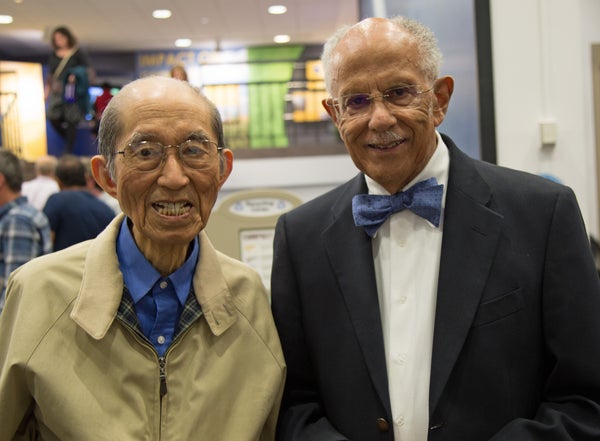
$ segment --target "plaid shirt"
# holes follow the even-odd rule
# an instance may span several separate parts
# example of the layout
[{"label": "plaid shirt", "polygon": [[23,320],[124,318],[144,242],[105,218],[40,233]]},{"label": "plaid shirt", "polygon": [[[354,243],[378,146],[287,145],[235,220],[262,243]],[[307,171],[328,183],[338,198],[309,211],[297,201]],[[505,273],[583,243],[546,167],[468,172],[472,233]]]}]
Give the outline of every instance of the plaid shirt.
[{"label": "plaid shirt", "polygon": [[2,288],[0,299],[0,313],[4,307],[6,286],[9,274],[15,269],[33,258],[52,251],[51,232],[47,217],[28,203],[26,197],[22,196],[0,207],[0,281]]},{"label": "plaid shirt", "polygon": [[[202,316],[203,312],[196,298],[193,287],[189,293],[174,334],[174,340],[196,321]],[[131,328],[152,345],[142,331],[135,311],[135,305],[132,297],[126,286],[124,290],[117,314],[117,318],[127,325]]]}]

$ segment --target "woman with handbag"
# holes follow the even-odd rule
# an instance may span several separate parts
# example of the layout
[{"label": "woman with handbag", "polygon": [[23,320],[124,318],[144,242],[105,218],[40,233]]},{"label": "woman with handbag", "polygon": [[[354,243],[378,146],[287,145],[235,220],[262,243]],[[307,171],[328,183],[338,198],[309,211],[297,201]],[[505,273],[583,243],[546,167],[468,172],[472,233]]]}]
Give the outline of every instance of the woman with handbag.
[{"label": "woman with handbag", "polygon": [[53,30],[51,37],[51,42],[53,49],[48,59],[49,77],[46,89],[47,109],[47,117],[56,131],[65,139],[65,145],[63,153],[72,153],[74,147],[78,125],[87,112],[89,105],[89,98],[88,91],[91,69],[87,54],[77,45],[77,40],[73,33],[65,26],[60,26]]}]

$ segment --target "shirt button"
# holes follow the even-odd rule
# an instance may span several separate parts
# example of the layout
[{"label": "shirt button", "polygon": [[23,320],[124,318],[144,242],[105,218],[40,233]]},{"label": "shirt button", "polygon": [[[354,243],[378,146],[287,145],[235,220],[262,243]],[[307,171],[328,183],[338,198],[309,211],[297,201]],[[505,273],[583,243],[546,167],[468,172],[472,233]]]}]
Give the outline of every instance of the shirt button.
[{"label": "shirt button", "polygon": [[162,345],[163,344],[165,343],[165,337],[161,335],[157,338],[157,342]]},{"label": "shirt button", "polygon": [[395,420],[395,422],[396,426],[400,427],[404,425],[405,424],[405,420],[403,416],[398,416]]},{"label": "shirt button", "polygon": [[378,429],[382,432],[387,432],[389,429],[389,423],[383,418],[378,418],[376,422],[377,424]]},{"label": "shirt button", "polygon": [[398,365],[402,366],[405,364],[406,360],[407,357],[405,353],[397,353],[393,358],[394,362]]},{"label": "shirt button", "polygon": [[168,284],[166,281],[161,281],[159,286],[160,286],[161,289],[163,289],[167,288]]},{"label": "shirt button", "polygon": [[407,300],[407,296],[402,296],[398,299],[400,304],[405,304]]}]

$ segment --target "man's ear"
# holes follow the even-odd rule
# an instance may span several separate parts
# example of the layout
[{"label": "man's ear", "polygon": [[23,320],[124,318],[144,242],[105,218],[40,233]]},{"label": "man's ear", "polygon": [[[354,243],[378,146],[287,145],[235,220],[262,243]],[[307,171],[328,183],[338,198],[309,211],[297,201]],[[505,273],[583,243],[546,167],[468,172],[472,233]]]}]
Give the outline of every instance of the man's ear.
[{"label": "man's ear", "polygon": [[443,121],[447,112],[454,87],[454,81],[452,77],[448,76],[444,76],[437,79],[434,85],[435,105],[433,110],[434,114],[435,127],[439,126]]},{"label": "man's ear", "polygon": [[338,119],[338,115],[336,107],[333,102],[332,98],[322,99],[322,104],[325,109],[329,115],[330,117],[336,125],[337,127]]},{"label": "man's ear", "polygon": [[107,166],[106,159],[100,155],[96,155],[91,158],[91,168],[92,174],[95,180],[102,189],[107,193],[116,198],[117,198],[117,187],[115,183],[111,177]]},{"label": "man's ear", "polygon": [[233,166],[233,153],[231,149],[224,148],[221,153],[222,156],[221,163],[219,190],[221,188],[228,178],[231,173]]}]

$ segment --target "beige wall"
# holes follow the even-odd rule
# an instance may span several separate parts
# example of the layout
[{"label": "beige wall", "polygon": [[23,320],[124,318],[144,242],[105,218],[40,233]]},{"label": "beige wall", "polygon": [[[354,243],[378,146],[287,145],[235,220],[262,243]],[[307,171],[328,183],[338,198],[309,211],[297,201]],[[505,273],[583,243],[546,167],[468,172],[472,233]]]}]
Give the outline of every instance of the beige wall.
[{"label": "beige wall", "polygon": [[[13,120],[18,122],[18,126],[6,127],[2,136],[8,136],[8,131],[14,145],[10,145],[3,139],[3,145],[21,155],[25,160],[32,161],[42,155],[46,154],[47,148],[43,77],[41,64],[31,63],[0,61],[0,84],[2,104],[0,108],[4,113],[9,105],[16,106],[16,118],[5,120],[5,124],[13,124]],[[17,101],[15,105],[13,94],[5,94],[12,92],[16,93]]]}]

